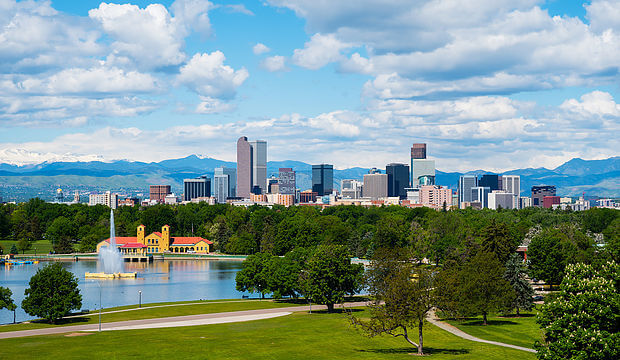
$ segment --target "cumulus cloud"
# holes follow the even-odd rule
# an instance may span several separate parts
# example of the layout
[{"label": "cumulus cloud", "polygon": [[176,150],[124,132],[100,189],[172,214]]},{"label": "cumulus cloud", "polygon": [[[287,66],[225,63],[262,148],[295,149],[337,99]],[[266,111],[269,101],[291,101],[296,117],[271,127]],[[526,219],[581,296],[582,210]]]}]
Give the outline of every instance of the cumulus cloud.
[{"label": "cumulus cloud", "polygon": [[294,63],[299,66],[309,69],[316,70],[330,63],[342,59],[341,51],[352,46],[339,40],[332,34],[324,35],[317,33],[305,44],[303,49],[297,49],[295,50],[292,58]]},{"label": "cumulus cloud", "polygon": [[253,53],[256,55],[260,55],[269,52],[271,49],[265,45],[261,43],[257,43],[257,44],[253,46]]},{"label": "cumulus cloud", "polygon": [[285,61],[286,61],[285,57],[276,55],[277,56],[268,57],[264,59],[261,63],[261,67],[266,70],[271,72],[282,71],[286,69]]},{"label": "cumulus cloud", "polygon": [[201,96],[201,101],[196,107],[195,112],[202,114],[213,114],[232,111],[236,108],[233,104],[227,103],[215,98]]},{"label": "cumulus cloud", "polygon": [[209,54],[205,53],[199,54],[195,54],[187,64],[181,67],[179,75],[177,77],[177,82],[184,85],[203,96],[218,98],[229,99],[234,97],[236,93],[236,89],[248,78],[249,74],[245,67],[235,71],[231,66],[224,65],[225,57],[221,51],[216,51]]},{"label": "cumulus cloud", "polygon": [[565,100],[560,107],[568,111],[586,116],[604,116],[615,117],[620,123],[620,104],[616,103],[613,98],[612,95],[606,92],[599,91],[595,91],[590,93],[585,94],[580,97],[581,101],[574,99]]}]

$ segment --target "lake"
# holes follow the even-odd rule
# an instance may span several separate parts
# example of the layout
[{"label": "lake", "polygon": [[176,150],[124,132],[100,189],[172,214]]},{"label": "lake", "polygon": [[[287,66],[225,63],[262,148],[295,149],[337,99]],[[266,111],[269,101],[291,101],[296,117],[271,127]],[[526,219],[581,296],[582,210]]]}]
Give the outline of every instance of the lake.
[{"label": "lake", "polygon": [[[85,272],[98,272],[98,261],[61,262],[64,268],[73,273],[79,280],[79,286],[82,297],[82,309],[94,310],[99,308],[99,296],[101,287],[101,302],[104,308],[135,304],[139,304],[139,291],[142,291],[142,304],[148,303],[208,299],[237,299],[249,294],[235,291],[235,275],[242,267],[242,261],[218,260],[176,260],[154,261],[150,263],[125,263],[125,272],[138,272],[137,279],[123,279],[107,280],[85,279]],[[40,267],[46,266],[47,262],[32,265],[0,266],[0,285],[11,289],[13,293],[13,300],[18,307],[16,315],[18,322],[33,319],[22,310],[20,306],[30,279]],[[3,308],[0,312],[0,324],[11,323],[13,319],[13,313]]]}]

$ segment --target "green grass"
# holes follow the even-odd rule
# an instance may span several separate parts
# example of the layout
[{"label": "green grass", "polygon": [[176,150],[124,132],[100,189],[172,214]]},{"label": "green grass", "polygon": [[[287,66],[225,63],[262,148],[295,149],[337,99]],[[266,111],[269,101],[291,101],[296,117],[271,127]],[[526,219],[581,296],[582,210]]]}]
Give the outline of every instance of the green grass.
[{"label": "green grass", "polygon": [[[34,242],[33,241],[31,249],[25,251],[25,254],[35,254],[35,247],[36,249],[36,254],[41,255],[48,254],[52,249],[52,245],[50,241],[46,240],[38,240]],[[8,254],[13,244],[17,246],[18,241],[6,240],[0,240],[0,246],[2,246],[5,254]]]},{"label": "green grass", "polygon": [[[343,314],[314,313],[310,315],[304,312],[277,318],[237,323],[174,328],[101,332],[86,336],[67,337],[63,335],[54,335],[0,340],[3,358],[12,359],[62,359],[117,359],[134,358],[157,359],[354,359],[410,359],[415,350],[401,338],[384,337],[368,338],[350,326],[348,321]],[[518,358],[522,360],[535,359],[535,355],[527,352],[464,340],[428,324],[425,328],[425,351],[431,355],[430,359],[496,359],[501,360]]]},{"label": "green grass", "polygon": [[445,320],[450,324],[471,335],[482,339],[496,341],[525,347],[532,348],[536,340],[541,340],[542,332],[536,322],[535,312],[524,312],[521,317],[505,317],[493,316],[488,318],[488,325],[482,325],[482,317],[473,318],[469,318],[462,321],[458,320]]},{"label": "green grass", "polygon": [[[201,304],[139,309],[137,305],[119,307],[107,309],[103,309],[103,312],[116,310],[137,309],[133,311],[128,311],[106,314],[102,314],[102,322],[109,322],[167,317],[224,312],[247,310],[265,309],[296,306],[294,303],[282,301],[260,300],[235,300],[225,301],[219,300],[203,301]],[[45,328],[62,326],[96,324],[99,320],[98,311],[93,311],[87,315],[63,319],[58,325],[54,325],[42,322],[32,322],[28,323],[4,325],[0,326],[0,332],[25,330]],[[170,303],[144,304],[144,307],[173,304],[175,305],[199,302],[201,301],[188,301],[190,302]],[[297,305],[306,305],[302,303]]]}]

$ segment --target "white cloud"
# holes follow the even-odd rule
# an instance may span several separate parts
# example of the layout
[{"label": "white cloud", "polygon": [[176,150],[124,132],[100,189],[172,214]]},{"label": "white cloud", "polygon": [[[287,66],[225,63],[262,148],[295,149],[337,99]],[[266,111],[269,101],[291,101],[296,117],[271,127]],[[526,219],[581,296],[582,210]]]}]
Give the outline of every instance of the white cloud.
[{"label": "white cloud", "polygon": [[235,71],[231,66],[224,65],[225,57],[221,51],[216,51],[211,53],[195,54],[187,64],[181,67],[179,75],[177,77],[177,82],[186,86],[201,95],[209,97],[227,99],[233,98],[238,87],[248,78],[249,74],[245,67]]},{"label": "white cloud", "polygon": [[266,70],[271,72],[282,71],[286,69],[285,61],[285,57],[276,55],[277,56],[268,57],[264,59],[261,63],[261,67]]},{"label": "white cloud", "polygon": [[590,93],[585,94],[580,97],[581,101],[574,99],[565,100],[560,107],[565,110],[587,116],[607,116],[616,117],[620,124],[620,104],[616,103],[613,98],[612,95],[606,92],[599,91],[595,91]]},{"label": "white cloud", "polygon": [[236,107],[232,104],[230,104],[214,98],[208,97],[201,97],[201,102],[197,106],[195,110],[196,113],[205,114],[213,114],[233,111]]},{"label": "white cloud", "polygon": [[254,13],[245,7],[245,5],[241,4],[232,4],[228,5],[225,5],[225,8],[230,10],[232,12],[238,13],[250,16],[254,16]]},{"label": "white cloud", "polygon": [[[104,31],[114,40],[111,46],[113,54],[109,61],[119,58],[127,57],[142,67],[153,68],[179,64],[185,60],[185,54],[182,50],[183,44],[183,37],[187,34],[187,30],[179,20],[171,17],[166,8],[160,4],[152,4],[143,9],[131,4],[113,4],[101,3],[98,8],[89,11],[90,18],[101,23]],[[181,16],[189,16],[184,12],[187,8],[179,6]]]},{"label": "white cloud", "polygon": [[590,22],[591,28],[597,32],[602,32],[611,29],[615,31],[620,31],[620,10],[620,6],[617,0],[607,1],[608,0],[596,1],[596,0],[584,5],[587,11],[586,16]]},{"label": "white cloud", "polygon": [[265,45],[261,43],[257,43],[257,44],[253,46],[253,53],[256,55],[260,55],[269,52],[271,49]]},{"label": "white cloud", "polygon": [[311,40],[304,45],[304,49],[297,49],[295,50],[292,58],[294,63],[299,66],[309,69],[316,70],[330,63],[342,59],[341,51],[352,46],[352,45],[341,42],[332,34],[324,35],[318,33],[312,36]]},{"label": "white cloud", "polygon": [[215,7],[212,3],[206,0],[176,0],[170,7],[170,8],[174,14],[174,20],[180,24],[177,25],[185,27],[186,33],[190,28],[205,36],[211,35],[211,24],[207,12]]}]

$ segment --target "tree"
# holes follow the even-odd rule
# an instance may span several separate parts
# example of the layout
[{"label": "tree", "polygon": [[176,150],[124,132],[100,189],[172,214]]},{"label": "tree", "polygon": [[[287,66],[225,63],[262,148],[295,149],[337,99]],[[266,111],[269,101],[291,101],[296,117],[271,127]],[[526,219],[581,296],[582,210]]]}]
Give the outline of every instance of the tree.
[{"label": "tree", "polygon": [[566,267],[566,274],[560,286],[560,290],[552,300],[545,303],[536,319],[544,333],[544,340],[535,344],[538,359],[620,359],[620,324],[619,320],[620,308],[620,265],[614,262],[608,262],[597,268],[593,265],[581,264],[571,264]]},{"label": "tree", "polygon": [[256,292],[260,293],[263,299],[265,293],[269,292],[269,286],[268,282],[269,276],[269,265],[274,256],[266,253],[257,253],[247,257],[243,264],[243,269],[236,274],[236,287],[237,291],[248,291],[252,293]]},{"label": "tree", "polygon": [[73,240],[75,240],[77,233],[77,229],[74,223],[69,219],[63,216],[60,216],[54,220],[48,228],[46,233],[48,239],[52,242],[54,251],[57,253],[71,253],[73,250]]},{"label": "tree", "polygon": [[[435,303],[434,292],[434,276],[429,269],[414,266],[410,259],[398,255],[393,251],[378,251],[375,256],[365,277],[365,280],[369,293],[374,299],[369,305],[371,315],[370,320],[365,321],[350,315],[354,325],[359,326],[367,335],[372,337],[383,334],[388,334],[395,337],[402,336],[407,342],[416,347],[418,355],[423,355],[423,324],[428,313],[433,307]],[[418,327],[418,344],[409,338],[408,329]]]},{"label": "tree", "polygon": [[493,220],[492,220],[490,224],[483,229],[481,237],[482,250],[488,252],[494,253],[498,258],[501,263],[506,263],[511,255],[515,252],[518,245],[518,240],[512,230],[507,224]]},{"label": "tree", "polygon": [[18,250],[22,252],[22,255],[25,251],[30,249],[32,245],[30,241],[29,240],[25,238],[22,238],[18,241],[17,246]]},{"label": "tree", "polygon": [[14,302],[12,298],[12,292],[9,288],[1,287],[0,285],[0,310],[1,310],[5,308],[10,311],[13,311],[14,317],[13,323],[15,323],[15,312],[17,307]]},{"label": "tree", "polygon": [[14,244],[13,243],[10,250],[10,254],[18,254],[19,252],[19,251],[16,245]]},{"label": "tree", "polygon": [[438,307],[459,316],[483,315],[483,324],[487,326],[487,315],[492,311],[504,310],[509,308],[514,296],[514,292],[509,282],[503,277],[505,270],[504,266],[500,263],[495,254],[482,251],[479,251],[474,257],[469,259],[463,266],[456,266],[446,269],[439,277],[438,296]]},{"label": "tree", "polygon": [[511,255],[506,264],[506,269],[504,273],[504,277],[510,284],[514,290],[515,296],[511,304],[512,308],[516,309],[516,315],[520,316],[520,309],[531,310],[533,307],[533,299],[534,291],[531,285],[525,277],[526,271],[525,265],[523,263],[519,254]]},{"label": "tree", "polygon": [[51,323],[55,323],[60,319],[68,314],[72,310],[81,308],[82,302],[82,298],[78,286],[78,279],[70,272],[64,269],[60,263],[53,263],[37,271],[30,280],[29,287],[24,291],[26,296],[22,302],[22,307],[26,313],[46,319]]},{"label": "tree", "polygon": [[305,292],[314,302],[327,305],[328,312],[333,312],[335,303],[339,303],[343,301],[346,294],[352,294],[359,290],[361,284],[363,272],[363,265],[359,264],[352,264],[344,246],[338,245],[320,245],[306,263],[306,267],[304,277],[304,282]]}]

